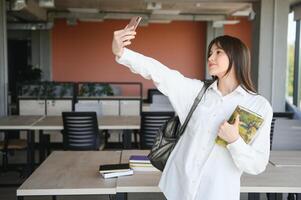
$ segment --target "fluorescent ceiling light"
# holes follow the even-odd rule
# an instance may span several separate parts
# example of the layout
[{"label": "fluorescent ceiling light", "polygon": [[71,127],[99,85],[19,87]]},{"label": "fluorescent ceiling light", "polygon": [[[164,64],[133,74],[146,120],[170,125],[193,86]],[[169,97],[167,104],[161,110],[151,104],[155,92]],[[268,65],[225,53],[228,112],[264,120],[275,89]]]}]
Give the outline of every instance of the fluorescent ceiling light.
[{"label": "fluorescent ceiling light", "polygon": [[254,12],[252,8],[250,7],[244,10],[239,10],[233,13],[232,12],[232,16],[249,16],[251,12]]},{"label": "fluorescent ceiling light", "polygon": [[40,7],[51,8],[55,7],[54,2],[54,0],[39,0],[39,5]]},{"label": "fluorescent ceiling light", "polygon": [[158,2],[148,2],[147,5],[147,9],[150,10],[157,10],[162,8],[162,4]]},{"label": "fluorescent ceiling light", "polygon": [[151,19],[147,21],[150,23],[154,23],[165,24],[171,23],[172,20],[163,20],[155,19]]},{"label": "fluorescent ceiling light", "polygon": [[237,24],[241,21],[237,20],[222,20],[218,21],[213,21],[213,27],[218,28],[223,27],[223,25],[232,25]]},{"label": "fluorescent ceiling light", "polygon": [[181,11],[179,10],[153,10],[152,13],[153,14],[168,15],[176,15],[180,14]]},{"label": "fluorescent ceiling light", "polygon": [[67,9],[71,12],[86,13],[97,13],[100,11],[98,9],[92,8],[69,8]]},{"label": "fluorescent ceiling light", "polygon": [[79,21],[86,22],[103,22],[104,20],[105,19],[97,18],[89,18],[91,19],[87,18],[80,18]]}]

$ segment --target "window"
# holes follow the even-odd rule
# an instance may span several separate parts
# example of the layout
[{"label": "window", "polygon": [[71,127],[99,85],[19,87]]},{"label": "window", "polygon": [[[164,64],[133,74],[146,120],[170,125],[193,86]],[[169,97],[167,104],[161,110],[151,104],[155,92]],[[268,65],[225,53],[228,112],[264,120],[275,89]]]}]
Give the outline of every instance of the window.
[{"label": "window", "polygon": [[287,75],[287,79],[286,96],[289,103],[293,104],[294,86],[294,81],[298,81],[299,80],[294,80],[294,62],[295,52],[296,32],[296,23],[293,18],[294,14],[292,11],[289,15],[288,20],[288,58]]}]

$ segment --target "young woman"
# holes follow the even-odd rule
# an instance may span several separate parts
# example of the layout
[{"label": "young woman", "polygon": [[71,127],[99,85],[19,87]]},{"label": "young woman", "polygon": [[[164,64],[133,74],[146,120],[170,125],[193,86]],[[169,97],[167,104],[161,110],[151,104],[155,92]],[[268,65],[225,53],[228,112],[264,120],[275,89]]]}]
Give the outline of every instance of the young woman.
[{"label": "young woman", "polygon": [[[208,47],[208,72],[216,80],[207,90],[202,100],[194,112],[185,132],[170,155],[158,185],[168,200],[239,200],[240,192],[240,179],[242,172],[253,174],[258,174],[264,171],[268,162],[270,145],[270,128],[272,117],[272,109],[268,101],[256,93],[250,78],[250,58],[248,49],[239,39],[228,36],[221,36],[214,39]],[[126,28],[114,32],[112,48],[113,53],[116,57],[117,62],[129,68],[132,72],[137,73],[147,79],[152,79],[157,88],[168,97],[182,124],[183,123],[198,93],[204,85],[203,81],[186,78],[177,71],[172,70],[155,60],[130,50],[124,47],[131,44],[131,40],[135,38],[136,32],[131,28]],[[251,143],[246,144],[239,134],[238,128],[239,124],[239,117],[237,117],[234,124],[229,124],[226,120],[230,117],[237,105],[245,107],[263,116],[264,122],[258,130]],[[229,143],[225,148],[215,143],[217,135]]]}]

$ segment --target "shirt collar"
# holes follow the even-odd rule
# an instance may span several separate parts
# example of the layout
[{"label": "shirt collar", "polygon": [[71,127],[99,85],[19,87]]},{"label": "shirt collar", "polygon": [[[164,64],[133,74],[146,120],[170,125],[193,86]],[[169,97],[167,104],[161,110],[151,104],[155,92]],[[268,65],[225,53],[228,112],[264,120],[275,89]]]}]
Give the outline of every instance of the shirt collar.
[{"label": "shirt collar", "polygon": [[[245,96],[248,92],[240,85],[231,93],[237,93],[243,96]],[[218,89],[217,84],[218,80],[215,80],[208,88],[208,90],[212,90],[218,93],[218,94],[222,94],[221,93]]]}]

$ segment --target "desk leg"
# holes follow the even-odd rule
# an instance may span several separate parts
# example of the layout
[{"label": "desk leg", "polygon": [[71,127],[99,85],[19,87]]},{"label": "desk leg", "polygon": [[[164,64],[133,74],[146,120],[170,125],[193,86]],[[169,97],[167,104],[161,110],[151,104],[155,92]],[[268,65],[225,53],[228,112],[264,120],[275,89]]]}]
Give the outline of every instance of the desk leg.
[{"label": "desk leg", "polygon": [[34,131],[28,131],[27,134],[27,160],[28,170],[29,170],[27,175],[29,176],[34,170],[35,157],[34,152],[35,154],[34,149]]},{"label": "desk leg", "polygon": [[116,196],[116,200],[127,200],[128,198],[127,197],[127,193],[117,193]]},{"label": "desk leg", "polygon": [[301,200],[301,193],[297,193],[296,196],[296,200]]},{"label": "desk leg", "polygon": [[45,152],[46,144],[45,137],[43,133],[43,130],[40,130],[39,133],[39,159],[40,165],[45,159]]},{"label": "desk leg", "polygon": [[260,198],[260,194],[258,193],[248,193],[248,200],[259,200]]},{"label": "desk leg", "polygon": [[126,149],[130,149],[131,147],[132,139],[131,134],[132,136],[132,131],[130,130],[124,130],[123,133],[123,139],[122,137],[123,143],[123,148]]}]

